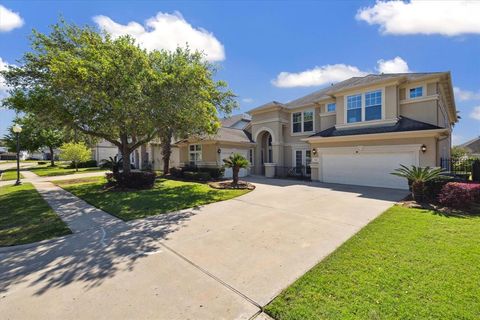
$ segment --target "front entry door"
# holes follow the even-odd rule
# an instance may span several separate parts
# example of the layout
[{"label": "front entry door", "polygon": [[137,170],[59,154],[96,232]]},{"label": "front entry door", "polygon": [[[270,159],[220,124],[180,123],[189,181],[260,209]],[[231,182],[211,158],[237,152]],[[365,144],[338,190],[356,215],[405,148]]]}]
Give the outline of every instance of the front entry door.
[{"label": "front entry door", "polygon": [[310,176],[311,172],[310,164],[311,162],[311,150],[295,150],[294,153],[294,160],[295,170],[297,174],[301,174],[303,175]]}]

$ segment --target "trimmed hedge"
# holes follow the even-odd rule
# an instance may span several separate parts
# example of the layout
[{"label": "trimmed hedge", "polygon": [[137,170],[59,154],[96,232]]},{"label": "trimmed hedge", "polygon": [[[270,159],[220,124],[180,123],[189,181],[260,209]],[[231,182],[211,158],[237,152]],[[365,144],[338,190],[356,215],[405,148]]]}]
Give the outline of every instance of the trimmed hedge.
[{"label": "trimmed hedge", "polygon": [[212,179],[216,180],[220,179],[223,175],[225,170],[224,168],[201,168],[189,166],[179,168],[170,168],[169,172],[173,177],[178,178],[183,178],[188,180],[201,181],[207,181]]},{"label": "trimmed hedge", "polygon": [[110,173],[106,173],[106,177],[109,184],[122,188],[137,189],[141,189],[152,188],[155,182],[156,176],[155,172],[139,171],[133,171],[127,174],[122,172]]},{"label": "trimmed hedge", "polygon": [[460,209],[469,207],[475,202],[480,202],[480,183],[470,183],[450,182],[445,184],[442,189],[438,198],[440,204],[447,207],[456,208]]},{"label": "trimmed hedge", "polygon": [[[77,164],[77,168],[88,168],[97,167],[98,165],[96,160],[89,160],[84,162],[80,162]],[[74,163],[72,163],[67,167],[70,168],[75,168],[75,167]]]}]

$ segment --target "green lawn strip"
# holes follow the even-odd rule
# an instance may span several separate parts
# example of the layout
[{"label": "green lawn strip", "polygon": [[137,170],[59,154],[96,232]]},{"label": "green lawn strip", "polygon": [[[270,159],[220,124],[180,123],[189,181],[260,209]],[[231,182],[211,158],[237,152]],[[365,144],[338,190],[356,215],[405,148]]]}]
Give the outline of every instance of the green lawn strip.
[{"label": "green lawn strip", "polygon": [[250,190],[222,190],[214,189],[205,184],[164,179],[157,180],[153,189],[134,191],[108,191],[101,189],[105,182],[104,178],[99,177],[96,182],[88,182],[84,183],[79,180],[74,184],[67,181],[61,181],[55,182],[61,187],[86,201],[94,206],[103,210],[126,221],[198,206],[206,204],[230,199],[247,193]]},{"label": "green lawn strip", "polygon": [[8,246],[29,243],[64,235],[71,233],[70,229],[67,226],[54,212],[30,183],[26,183],[19,186],[12,186],[0,187],[0,246]]},{"label": "green lawn strip", "polygon": [[[1,179],[0,180],[3,181],[12,180],[16,180],[17,178],[17,172],[15,168],[15,170],[11,169],[6,169],[8,170],[4,170],[1,175]],[[23,176],[20,172],[20,178],[23,179]]]},{"label": "green lawn strip", "polygon": [[480,218],[475,216],[453,217],[444,216],[431,211],[394,206],[362,230],[285,290],[266,307],[266,312],[278,320],[291,319],[480,319]]},{"label": "green lawn strip", "polygon": [[76,174],[90,172],[103,171],[107,171],[104,169],[95,167],[93,168],[79,168],[77,172],[75,169],[68,168],[63,166],[57,166],[53,167],[47,166],[43,166],[39,167],[29,168],[28,170],[38,175],[39,176],[59,176],[63,175]]}]

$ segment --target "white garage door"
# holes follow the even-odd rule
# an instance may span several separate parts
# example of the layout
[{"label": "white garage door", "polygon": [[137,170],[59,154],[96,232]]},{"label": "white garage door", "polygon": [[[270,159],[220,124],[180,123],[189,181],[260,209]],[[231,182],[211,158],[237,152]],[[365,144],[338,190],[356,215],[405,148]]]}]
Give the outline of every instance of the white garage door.
[{"label": "white garage door", "polygon": [[[223,164],[223,159],[228,158],[231,154],[235,153],[239,153],[247,159],[248,159],[248,150],[240,149],[222,149],[221,154],[221,160]],[[231,178],[233,177],[233,173],[231,168],[225,168],[224,178]],[[240,169],[239,173],[239,177],[243,177],[248,176],[248,169]]]},{"label": "white garage door", "polygon": [[383,152],[374,153],[370,152],[366,153],[358,152],[360,153],[328,153],[322,155],[322,170],[324,182],[381,187],[404,189],[408,189],[408,185],[406,179],[389,174],[399,167],[401,164],[409,166],[413,164],[417,165],[417,158],[414,152],[409,152],[387,153]]}]

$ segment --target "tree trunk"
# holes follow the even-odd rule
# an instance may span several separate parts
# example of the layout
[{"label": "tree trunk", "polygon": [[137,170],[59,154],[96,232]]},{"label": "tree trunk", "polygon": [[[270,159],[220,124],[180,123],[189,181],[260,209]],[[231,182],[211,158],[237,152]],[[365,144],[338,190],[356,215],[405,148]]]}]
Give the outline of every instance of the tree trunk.
[{"label": "tree trunk", "polygon": [[237,185],[238,184],[239,176],[239,172],[240,168],[235,166],[235,167],[232,168],[233,174],[233,185]]},{"label": "tree trunk", "polygon": [[123,173],[125,174],[129,174],[131,171],[131,165],[130,156],[131,152],[128,147],[129,146],[124,145],[121,150],[122,160],[122,165]]},{"label": "tree trunk", "polygon": [[51,159],[51,165],[52,167],[55,166],[54,154],[53,147],[50,146],[48,147],[50,152],[51,157],[50,161]]},{"label": "tree trunk", "polygon": [[124,174],[128,174],[131,172],[131,168],[130,155],[132,151],[129,147],[128,142],[128,138],[126,134],[121,134],[120,138],[121,142],[121,148],[119,148],[121,154],[122,160],[122,169]]},{"label": "tree trunk", "polygon": [[74,161],[75,171],[78,172],[78,166],[77,161]]},{"label": "tree trunk", "polygon": [[424,191],[425,187],[423,182],[419,181],[412,183],[412,194],[413,198],[416,202],[420,203],[424,201]]},{"label": "tree trunk", "polygon": [[163,168],[163,173],[164,175],[168,174],[169,170],[169,164],[171,153],[171,141],[173,133],[171,129],[168,129],[165,134],[164,133],[161,137],[162,150]]}]

